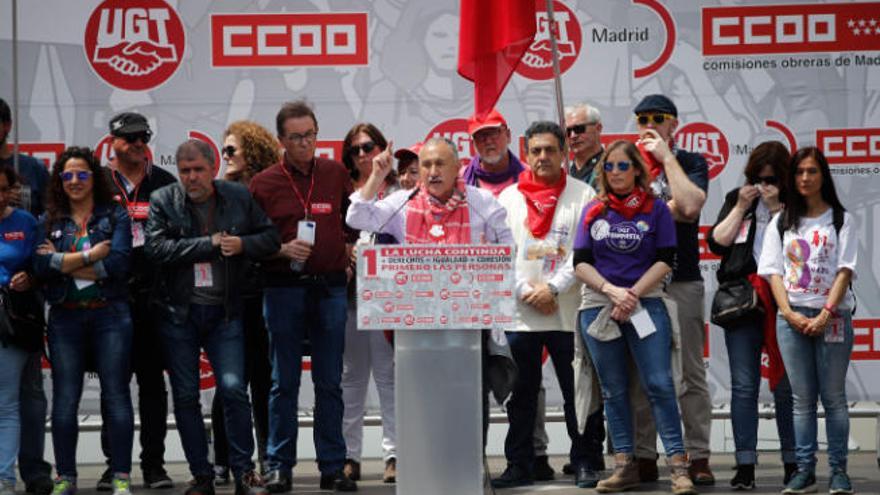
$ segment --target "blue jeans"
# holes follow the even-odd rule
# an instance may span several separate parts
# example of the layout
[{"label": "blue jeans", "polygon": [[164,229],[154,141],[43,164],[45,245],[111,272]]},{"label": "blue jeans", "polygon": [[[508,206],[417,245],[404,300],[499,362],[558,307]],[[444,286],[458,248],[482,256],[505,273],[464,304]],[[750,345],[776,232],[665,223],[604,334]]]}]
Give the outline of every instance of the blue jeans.
[{"label": "blue jeans", "polygon": [[130,473],[133,436],[133,412],[128,381],[130,366],[132,327],[128,304],[124,301],[116,301],[103,308],[91,309],[68,309],[58,306],[51,307],[48,325],[48,339],[52,371],[52,435],[58,475],[73,479],[77,476],[75,455],[78,436],[78,419],[77,414],[82,393],[85,368],[88,355],[93,356],[101,387],[101,401],[107,404],[106,415],[101,419],[108,424],[112,439],[110,468],[115,473]]},{"label": "blue jeans", "polygon": [[296,463],[298,397],[300,385],[304,339],[308,338],[311,346],[312,380],[315,388],[314,437],[318,466],[321,473],[331,473],[342,469],[346,453],[346,448],[342,433],[343,404],[341,387],[342,361],[345,341],[344,337],[347,299],[345,286],[312,286],[272,287],[264,289],[264,314],[270,338],[270,352],[272,364],[272,384],[269,401],[269,438],[267,452],[269,468],[288,474]]},{"label": "blue jeans", "polygon": [[599,307],[580,311],[579,326],[582,337],[589,351],[599,377],[613,445],[616,453],[634,453],[632,410],[629,397],[629,370],[627,353],[631,354],[636,365],[641,384],[650,402],[653,416],[667,456],[683,454],[685,450],[682,438],[681,420],[678,408],[671,367],[671,323],[664,302],[658,298],[641,298],[641,306],[647,310],[656,329],[654,333],[643,338],[639,337],[634,326],[630,322],[619,324],[622,337],[608,341],[600,341],[587,334],[587,330],[600,311]]},{"label": "blue jeans", "polygon": [[46,424],[48,405],[43,386],[42,360],[43,352],[37,351],[29,355],[22,374],[20,393],[21,433],[21,442],[18,461],[21,479],[28,483],[32,482],[40,478],[50,478],[52,466],[44,460],[44,455]]},{"label": "blue jeans", "polygon": [[199,373],[200,349],[204,348],[216,378],[216,392],[222,399],[229,445],[229,464],[236,478],[240,478],[243,473],[254,469],[252,458],[254,448],[250,407],[244,376],[244,336],[240,319],[226,320],[226,306],[190,304],[186,323],[180,326],[167,319],[160,324],[165,359],[168,366],[177,427],[187,462],[193,476],[213,476],[213,469],[208,459],[208,443],[200,404]]},{"label": "blue jeans", "polygon": [[574,402],[574,376],[572,366],[574,355],[574,336],[572,332],[555,331],[537,332],[506,332],[507,337],[518,371],[511,397],[506,407],[510,426],[505,441],[505,455],[509,463],[517,465],[530,472],[534,461],[534,434],[538,392],[542,381],[542,354],[544,346],[548,349],[560,386],[564,403],[563,407],[568,435],[571,441],[569,459],[574,466],[585,465],[595,470],[602,470],[602,442],[604,438],[604,424],[601,410],[590,416],[584,434],[579,434]]},{"label": "blue jeans", "polygon": [[[761,348],[764,342],[763,328],[760,321],[757,320],[724,330],[724,335],[728,354],[731,377],[731,418],[736,452],[735,457],[737,465],[757,464],[758,413],[758,398],[761,379]],[[792,391],[787,375],[783,375],[773,392],[777,430],[783,463],[796,463],[794,432],[792,412]]]},{"label": "blue jeans", "polygon": [[20,423],[19,396],[22,372],[28,357],[26,352],[11,345],[7,347],[0,343],[0,480],[13,484],[16,480],[14,467],[19,448],[20,436]]},{"label": "blue jeans", "polygon": [[[833,343],[826,342],[824,336],[814,337],[806,336],[791,327],[781,315],[777,315],[777,340],[792,387],[794,403],[793,412],[797,462],[800,470],[814,471],[816,462],[815,453],[818,447],[817,436],[817,402],[820,397],[824,408],[828,448],[829,464],[832,469],[846,470],[848,449],[849,421],[846,393],[846,377],[853,345],[853,331],[851,313],[847,310],[841,310],[841,319],[843,323],[843,342]],[[811,318],[820,313],[819,309],[794,306],[793,310]]]}]

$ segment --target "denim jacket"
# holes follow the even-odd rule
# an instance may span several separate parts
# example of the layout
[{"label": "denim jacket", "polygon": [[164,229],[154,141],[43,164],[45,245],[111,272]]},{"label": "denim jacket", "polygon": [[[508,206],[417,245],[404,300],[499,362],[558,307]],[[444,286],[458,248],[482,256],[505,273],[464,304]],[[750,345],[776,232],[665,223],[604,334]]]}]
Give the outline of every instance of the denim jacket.
[{"label": "denim jacket", "polygon": [[[111,240],[111,249],[108,256],[91,264],[97,276],[96,284],[102,300],[111,300],[128,299],[128,277],[130,266],[130,255],[132,242],[130,221],[126,209],[115,203],[107,205],[96,205],[87,225],[90,244],[94,245],[105,240]],[[49,241],[53,243],[56,253],[34,256],[34,272],[41,285],[48,304],[58,304],[65,301],[72,277],[61,272],[62,257],[64,253],[70,253],[75,242],[78,226],[71,216],[66,216],[47,225],[47,219],[45,213],[41,218],[42,227]]]}]

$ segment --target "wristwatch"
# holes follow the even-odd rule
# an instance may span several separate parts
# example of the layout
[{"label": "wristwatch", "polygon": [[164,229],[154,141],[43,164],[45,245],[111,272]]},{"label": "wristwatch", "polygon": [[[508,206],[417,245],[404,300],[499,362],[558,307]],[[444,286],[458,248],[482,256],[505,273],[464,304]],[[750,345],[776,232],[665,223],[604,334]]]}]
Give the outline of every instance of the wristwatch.
[{"label": "wristwatch", "polygon": [[558,298],[559,291],[557,287],[552,283],[547,282],[547,286],[554,298]]},{"label": "wristwatch", "polygon": [[85,265],[89,265],[91,264],[90,255],[88,250],[85,250],[81,251],[82,258]]}]

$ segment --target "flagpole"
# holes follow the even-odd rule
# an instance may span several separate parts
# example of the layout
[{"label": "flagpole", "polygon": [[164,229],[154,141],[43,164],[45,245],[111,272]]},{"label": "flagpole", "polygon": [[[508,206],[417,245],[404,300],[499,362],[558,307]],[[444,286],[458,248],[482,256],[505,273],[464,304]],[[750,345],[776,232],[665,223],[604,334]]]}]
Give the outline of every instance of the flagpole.
[{"label": "flagpole", "polygon": [[549,28],[552,56],[552,61],[554,76],[556,104],[558,115],[558,120],[561,128],[565,129],[565,121],[560,68],[556,32],[556,24],[554,14],[553,0],[546,0],[546,7],[548,15]]}]

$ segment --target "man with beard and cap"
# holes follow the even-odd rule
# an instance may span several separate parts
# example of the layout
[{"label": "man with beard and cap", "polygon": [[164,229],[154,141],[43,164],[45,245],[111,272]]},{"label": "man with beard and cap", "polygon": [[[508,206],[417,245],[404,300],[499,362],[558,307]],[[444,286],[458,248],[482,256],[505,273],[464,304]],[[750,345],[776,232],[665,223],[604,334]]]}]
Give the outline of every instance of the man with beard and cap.
[{"label": "man with beard and cap", "polygon": [[508,148],[511,142],[511,133],[504,118],[498,111],[494,109],[486,115],[473,114],[468,121],[468,130],[477,152],[468,165],[461,170],[461,175],[466,185],[477,187],[488,190],[496,197],[507,187],[517,181],[520,173],[526,169],[519,160]]}]

